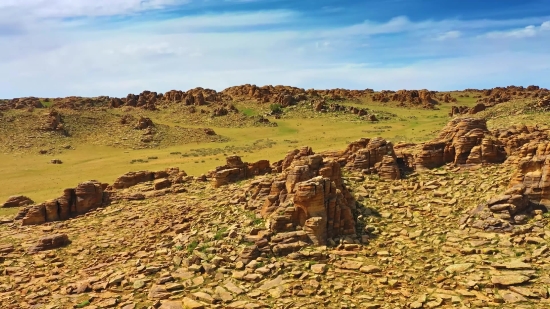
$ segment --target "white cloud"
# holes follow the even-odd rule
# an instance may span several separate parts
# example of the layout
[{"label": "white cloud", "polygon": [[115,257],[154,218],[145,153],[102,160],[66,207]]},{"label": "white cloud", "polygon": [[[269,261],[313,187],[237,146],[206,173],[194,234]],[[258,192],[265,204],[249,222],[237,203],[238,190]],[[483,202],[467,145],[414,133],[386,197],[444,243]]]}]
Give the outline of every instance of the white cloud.
[{"label": "white cloud", "polygon": [[437,36],[436,40],[442,41],[451,39],[455,39],[461,37],[462,35],[463,34],[459,31],[453,30],[455,31],[449,31],[438,36]]},{"label": "white cloud", "polygon": [[550,30],[550,21],[546,21],[539,26],[531,25],[519,29],[515,29],[504,31],[495,31],[487,33],[485,36],[489,38],[519,38],[517,39],[525,38],[534,37],[538,35],[543,31]]}]

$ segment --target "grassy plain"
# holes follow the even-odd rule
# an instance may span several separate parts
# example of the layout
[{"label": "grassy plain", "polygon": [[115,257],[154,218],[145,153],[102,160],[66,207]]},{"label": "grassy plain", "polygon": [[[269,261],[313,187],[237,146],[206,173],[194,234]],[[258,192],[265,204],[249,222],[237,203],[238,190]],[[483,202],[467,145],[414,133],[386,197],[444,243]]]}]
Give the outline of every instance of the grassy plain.
[{"label": "grassy plain", "polygon": [[[59,196],[64,188],[73,187],[81,181],[94,180],[111,183],[119,176],[129,171],[146,170],[158,170],[175,166],[179,167],[191,175],[199,175],[225,163],[225,156],[235,154],[250,162],[262,159],[279,160],[290,150],[304,146],[310,146],[316,151],[344,149],[348,143],[362,137],[384,137],[396,143],[400,141],[419,142],[430,140],[449,119],[448,113],[452,104],[444,103],[435,110],[396,107],[392,104],[385,104],[364,101],[360,102],[338,102],[342,104],[359,106],[369,108],[376,114],[392,114],[391,119],[372,122],[362,120],[354,115],[339,113],[317,113],[307,107],[298,107],[287,109],[282,119],[271,119],[277,123],[277,127],[247,126],[242,127],[225,125],[217,127],[215,121],[208,125],[227,140],[219,142],[197,142],[152,149],[125,149],[80,142],[76,140],[69,141],[75,150],[67,150],[53,156],[30,153],[0,153],[0,168],[3,176],[0,180],[0,201],[4,201],[11,195],[26,195],[38,202]],[[160,111],[146,113],[154,122],[169,126],[196,127],[205,123],[194,123],[176,113]],[[236,105],[242,113],[249,117],[267,112],[268,106],[242,102]],[[476,100],[468,98],[459,98],[458,105],[474,105]],[[63,164],[55,165],[48,162],[54,158],[62,160]],[[8,212],[15,210],[1,210],[0,214]],[[144,162],[130,163],[140,159]]]}]

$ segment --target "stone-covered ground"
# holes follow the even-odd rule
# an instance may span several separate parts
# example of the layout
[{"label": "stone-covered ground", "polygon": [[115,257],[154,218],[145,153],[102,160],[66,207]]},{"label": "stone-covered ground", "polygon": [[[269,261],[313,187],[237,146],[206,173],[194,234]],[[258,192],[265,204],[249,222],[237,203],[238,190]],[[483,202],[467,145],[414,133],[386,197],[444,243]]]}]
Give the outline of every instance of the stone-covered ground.
[{"label": "stone-covered ground", "polygon": [[[513,169],[507,165],[491,165],[471,169],[446,167],[412,174],[403,180],[383,181],[374,176],[347,174],[344,181],[360,203],[357,226],[358,232],[367,231],[361,245],[342,238],[337,246],[307,248],[283,258],[266,253],[246,264],[247,250],[265,227],[265,222],[246,208],[242,196],[252,180],[213,189],[209,183],[191,181],[183,185],[187,192],[159,196],[137,201],[121,200],[73,219],[36,226],[21,226],[15,223],[0,226],[0,308],[313,308],[549,308],[550,268],[550,227],[547,214],[536,216],[526,225],[512,233],[488,233],[460,224],[462,217],[478,204],[504,191]],[[33,253],[32,248],[42,236],[66,233],[71,243],[61,248]],[[152,192],[152,182],[126,189],[128,197],[133,192]]]}]

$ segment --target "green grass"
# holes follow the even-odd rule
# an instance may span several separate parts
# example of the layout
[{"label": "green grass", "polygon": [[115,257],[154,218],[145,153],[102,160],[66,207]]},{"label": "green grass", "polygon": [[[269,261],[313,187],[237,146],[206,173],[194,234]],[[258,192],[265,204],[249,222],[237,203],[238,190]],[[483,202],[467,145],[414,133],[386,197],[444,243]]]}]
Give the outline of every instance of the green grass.
[{"label": "green grass", "polygon": [[193,251],[197,248],[199,243],[197,242],[199,241],[193,240],[187,247],[187,252],[189,255],[192,254]]},{"label": "green grass", "polygon": [[77,308],[83,308],[89,305],[90,305],[90,301],[88,300],[86,300],[80,303],[75,306]]},{"label": "green grass", "polygon": [[[162,170],[168,167],[178,167],[191,175],[200,175],[224,163],[227,155],[239,154],[246,163],[264,159],[274,161],[283,159],[288,151],[305,146],[310,146],[316,152],[345,149],[348,143],[363,137],[382,137],[393,141],[422,142],[432,139],[449,120],[448,113],[452,105],[474,105],[476,98],[460,98],[458,103],[441,103],[438,110],[415,108],[397,108],[391,104],[374,103],[367,100],[338,103],[365,107],[376,114],[394,114],[390,119],[374,123],[346,113],[316,113],[308,106],[298,106],[285,110],[282,119],[269,118],[279,126],[234,127],[225,122],[231,118],[216,117],[215,121],[208,117],[190,121],[198,115],[178,114],[171,110],[154,112],[140,110],[136,113],[152,118],[154,123],[166,129],[175,129],[175,125],[186,128],[212,127],[222,139],[216,142],[200,142],[176,143],[171,146],[148,149],[132,149],[93,144],[94,139],[77,137],[59,139],[59,145],[70,144],[75,150],[66,150],[53,156],[24,152],[0,152],[0,168],[4,176],[0,179],[0,203],[12,195],[26,195],[37,202],[59,197],[65,188],[71,188],[86,180],[95,180],[112,184],[117,177],[130,171],[145,170]],[[513,122],[524,123],[543,122],[548,116],[540,114],[514,115]],[[489,110],[486,114],[495,118],[489,121],[489,127],[504,125],[511,122],[508,111],[506,117],[494,116]],[[259,111],[263,109],[268,110],[269,105],[249,104],[245,102],[238,106],[242,110]],[[107,110],[108,119],[123,114],[123,110]],[[495,109],[511,109],[516,102],[500,104]],[[17,213],[17,209],[0,210],[0,215]],[[53,158],[60,159],[64,164],[56,165],[48,163]],[[92,130],[87,124],[83,129]]]},{"label": "green grass", "polygon": [[224,234],[227,230],[227,227],[225,227],[217,231],[214,237],[215,240],[220,240],[222,239]]},{"label": "green grass", "polygon": [[249,116],[249,117],[258,115],[258,113],[255,109],[251,108],[244,108],[243,110],[242,108],[242,113],[247,116]]}]

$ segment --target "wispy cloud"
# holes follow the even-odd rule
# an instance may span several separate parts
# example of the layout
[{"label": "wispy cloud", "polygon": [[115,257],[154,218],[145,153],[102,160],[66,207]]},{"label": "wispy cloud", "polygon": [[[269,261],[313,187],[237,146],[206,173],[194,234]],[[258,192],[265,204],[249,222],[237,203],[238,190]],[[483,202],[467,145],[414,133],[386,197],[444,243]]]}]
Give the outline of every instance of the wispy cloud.
[{"label": "wispy cloud", "polygon": [[442,41],[451,39],[455,39],[460,37],[462,36],[462,32],[454,30],[455,31],[449,31],[439,35],[439,36],[436,37],[436,40]]},{"label": "wispy cloud", "polygon": [[546,21],[539,26],[531,25],[518,29],[514,29],[503,31],[495,31],[485,34],[486,37],[495,39],[502,38],[527,38],[534,37],[538,35],[543,34],[546,32],[550,34],[550,21]]},{"label": "wispy cloud", "polygon": [[118,0],[114,1],[110,0],[2,0],[0,3],[0,12],[3,12],[2,16],[7,16],[14,12],[26,12],[25,16],[40,18],[56,18],[79,17],[102,16],[109,16],[125,14],[130,14],[150,10],[161,9],[178,4],[185,4],[191,0]]}]

